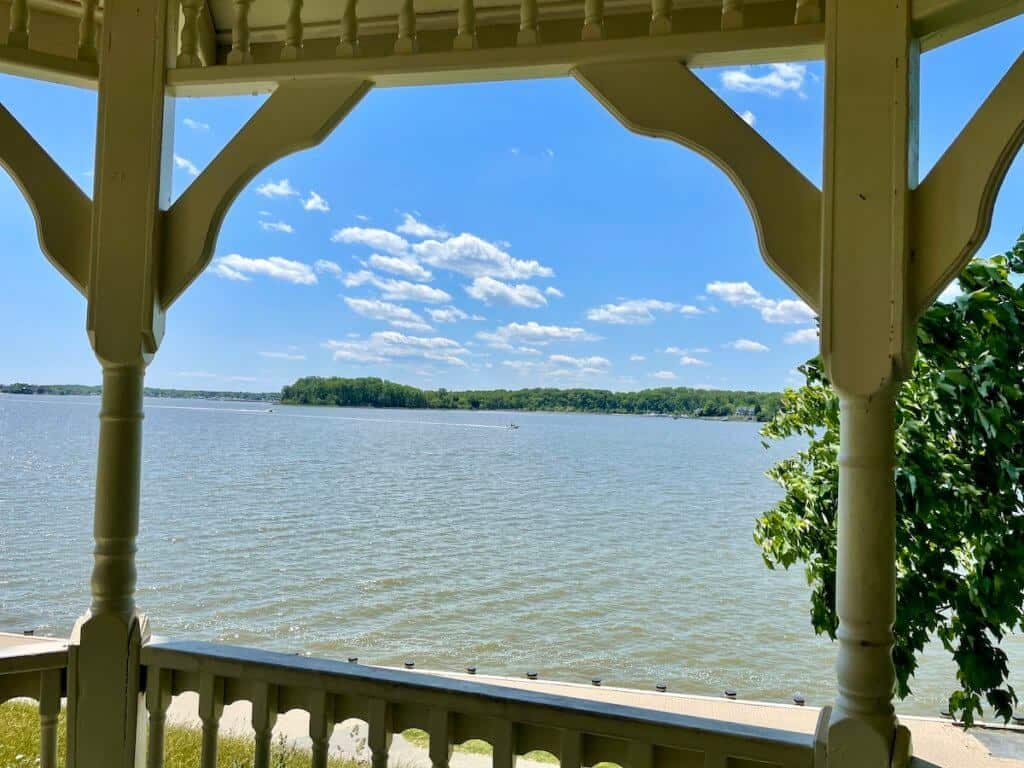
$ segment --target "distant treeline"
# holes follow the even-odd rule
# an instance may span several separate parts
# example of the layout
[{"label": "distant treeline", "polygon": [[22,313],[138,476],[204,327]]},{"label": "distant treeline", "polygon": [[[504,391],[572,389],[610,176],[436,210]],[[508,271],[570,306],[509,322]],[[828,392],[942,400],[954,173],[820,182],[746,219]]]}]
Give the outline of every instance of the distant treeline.
[{"label": "distant treeline", "polygon": [[[279,393],[273,392],[265,393],[166,389],[145,387],[144,392],[146,397],[244,401],[277,402],[280,397]],[[14,383],[9,385],[0,384],[0,393],[31,395],[88,395],[98,396],[102,390],[101,386],[78,385],[39,385],[20,383]]]},{"label": "distant treeline", "polygon": [[341,378],[305,377],[282,389],[281,400],[282,404],[318,405],[387,408],[544,411],[565,411],[595,413],[644,414],[648,413],[708,418],[739,418],[763,421],[772,417],[778,407],[780,394],[763,392],[695,389],[683,387],[661,388],[632,392],[616,392],[592,389],[554,389],[548,388],[474,391],[424,390],[376,378]]}]

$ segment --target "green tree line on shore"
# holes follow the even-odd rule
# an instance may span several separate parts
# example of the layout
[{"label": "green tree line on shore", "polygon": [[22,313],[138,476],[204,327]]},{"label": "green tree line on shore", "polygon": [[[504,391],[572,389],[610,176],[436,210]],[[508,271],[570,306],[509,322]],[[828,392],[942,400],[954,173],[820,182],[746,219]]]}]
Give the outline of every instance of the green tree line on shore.
[{"label": "green tree line on shore", "polygon": [[[280,395],[276,392],[247,392],[169,389],[146,387],[144,393],[145,397],[243,401],[278,402]],[[95,385],[57,384],[58,385],[40,384],[14,383],[8,385],[0,384],[0,393],[23,395],[58,395],[97,396],[101,394],[103,387]]]},{"label": "green tree line on shore", "polygon": [[780,394],[748,391],[715,390],[669,387],[630,392],[613,392],[609,390],[536,388],[531,389],[450,391],[445,389],[425,390],[376,378],[305,377],[282,389],[281,400],[283,404],[386,408],[545,411],[630,414],[650,413],[710,418],[743,418],[763,421],[772,418],[778,410]]}]

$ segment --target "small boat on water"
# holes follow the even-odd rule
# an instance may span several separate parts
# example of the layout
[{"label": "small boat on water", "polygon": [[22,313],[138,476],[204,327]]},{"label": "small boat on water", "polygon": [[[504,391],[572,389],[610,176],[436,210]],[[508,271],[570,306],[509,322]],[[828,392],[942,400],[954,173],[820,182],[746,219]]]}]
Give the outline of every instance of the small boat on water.
[{"label": "small boat on water", "polygon": [[516,430],[520,429],[518,425],[514,423],[511,423],[506,426],[510,430]]}]

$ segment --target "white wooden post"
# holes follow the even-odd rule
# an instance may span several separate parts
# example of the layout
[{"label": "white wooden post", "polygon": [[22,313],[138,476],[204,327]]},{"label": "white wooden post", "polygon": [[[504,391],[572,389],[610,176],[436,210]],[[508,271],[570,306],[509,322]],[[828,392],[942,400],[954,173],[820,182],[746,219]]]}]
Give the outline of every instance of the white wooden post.
[{"label": "white wooden post", "polygon": [[130,768],[143,758],[144,711],[139,704],[139,650],[147,629],[135,606],[135,543],[138,529],[142,435],[142,396],[145,369],[163,334],[163,315],[157,296],[159,209],[169,202],[169,167],[173,118],[165,104],[164,80],[168,27],[166,0],[128,0],[107,4],[102,29],[104,53],[99,75],[97,148],[86,330],[103,371],[94,525],[95,549],[91,609],[75,626],[69,663],[73,694],[69,695],[69,764],[75,768]]},{"label": "white wooden post", "polygon": [[895,614],[895,578],[894,393],[913,358],[913,323],[907,311],[908,201],[916,170],[916,106],[917,50],[911,36],[909,3],[904,0],[832,0],[826,10],[826,127],[823,203],[823,274],[822,355],[841,402],[839,474],[838,552],[836,584],[839,644],[837,666],[838,693],[827,731],[828,768],[882,768],[904,764],[909,757],[909,743],[900,732],[893,708],[895,673],[891,655]]}]

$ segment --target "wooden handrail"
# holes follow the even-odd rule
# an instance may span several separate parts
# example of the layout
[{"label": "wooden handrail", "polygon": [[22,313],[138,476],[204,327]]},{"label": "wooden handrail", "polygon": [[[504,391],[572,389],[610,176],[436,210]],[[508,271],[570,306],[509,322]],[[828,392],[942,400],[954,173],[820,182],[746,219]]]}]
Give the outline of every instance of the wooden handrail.
[{"label": "wooden handrail", "polygon": [[[198,692],[205,727],[228,704],[239,701],[271,702],[277,713],[297,709],[313,713],[329,712],[331,724],[354,718],[366,721],[370,727],[374,764],[384,764],[379,753],[387,749],[391,734],[415,727],[432,734],[446,734],[447,744],[436,744],[430,753],[441,756],[454,744],[477,738],[495,747],[495,764],[509,765],[509,757],[538,749],[548,751],[574,767],[608,761],[630,768],[645,768],[638,756],[655,753],[670,764],[704,756],[706,765],[727,764],[729,759],[760,761],[767,768],[810,768],[813,763],[813,739],[810,735],[446,677],[209,643],[163,641],[149,644],[142,649],[142,663],[147,669],[147,685],[161,686],[165,690],[147,692],[147,700],[161,701],[184,692]],[[577,750],[565,747],[579,742]]]}]

